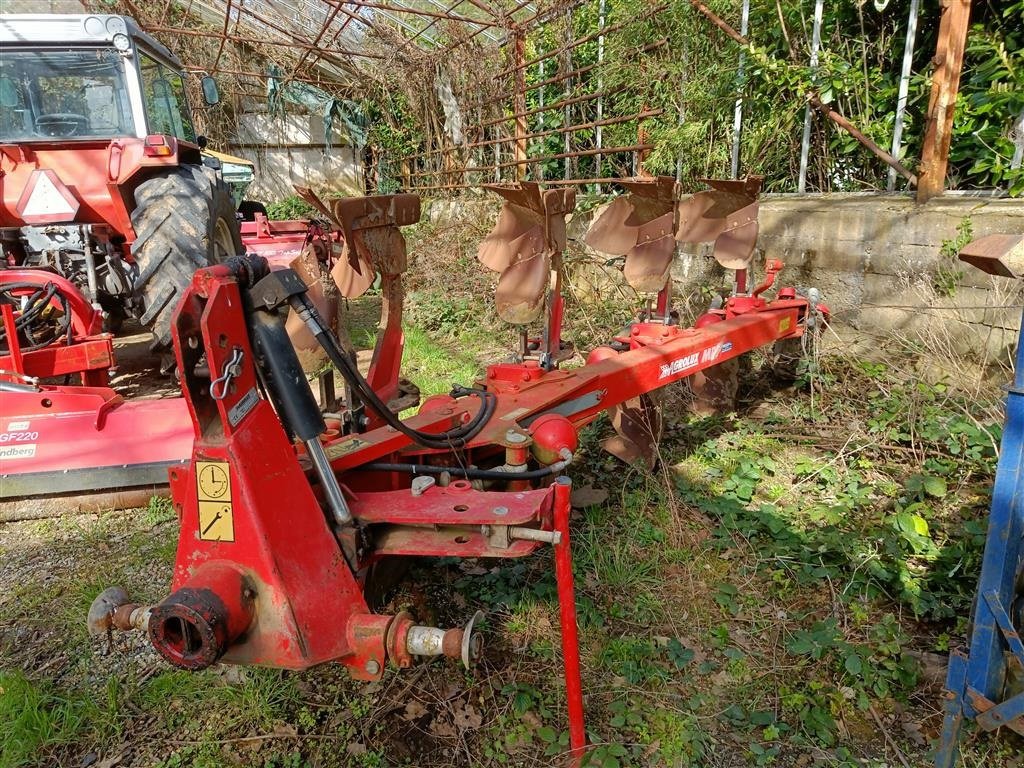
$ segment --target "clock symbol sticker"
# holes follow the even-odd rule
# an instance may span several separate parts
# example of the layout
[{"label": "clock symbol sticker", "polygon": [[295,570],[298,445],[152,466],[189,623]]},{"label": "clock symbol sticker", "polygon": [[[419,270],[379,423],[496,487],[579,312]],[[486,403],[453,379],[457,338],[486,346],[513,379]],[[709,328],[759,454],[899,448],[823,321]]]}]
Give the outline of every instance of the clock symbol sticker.
[{"label": "clock symbol sticker", "polygon": [[200,540],[228,542],[234,542],[233,511],[233,501],[231,495],[231,478],[227,462],[196,461],[198,515],[199,521],[199,536]]},{"label": "clock symbol sticker", "polygon": [[199,474],[199,494],[201,499],[216,500],[222,499],[227,495],[230,488],[229,474],[221,463],[206,463]]}]

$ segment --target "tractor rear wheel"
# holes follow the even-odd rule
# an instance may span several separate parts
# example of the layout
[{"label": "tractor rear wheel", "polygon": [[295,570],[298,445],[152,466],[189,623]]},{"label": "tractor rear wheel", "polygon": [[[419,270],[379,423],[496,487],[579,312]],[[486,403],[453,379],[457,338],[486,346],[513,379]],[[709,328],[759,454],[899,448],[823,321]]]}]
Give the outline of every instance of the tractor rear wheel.
[{"label": "tractor rear wheel", "polygon": [[136,207],[131,217],[136,236],[131,252],[139,271],[133,294],[140,322],[153,332],[151,347],[154,351],[165,351],[171,346],[171,319],[178,300],[189,284],[195,271],[241,253],[243,247],[229,187],[213,171],[201,166],[183,165],[142,182],[135,191]]}]

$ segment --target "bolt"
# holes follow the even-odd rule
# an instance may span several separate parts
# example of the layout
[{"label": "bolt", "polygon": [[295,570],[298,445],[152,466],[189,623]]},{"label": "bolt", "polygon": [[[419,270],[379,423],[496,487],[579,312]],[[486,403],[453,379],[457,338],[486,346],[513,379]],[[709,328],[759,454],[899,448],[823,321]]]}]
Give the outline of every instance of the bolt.
[{"label": "bolt", "polygon": [[527,437],[521,433],[513,429],[509,429],[506,433],[505,437],[507,442],[514,444],[521,444],[527,441]]},{"label": "bolt", "polygon": [[380,669],[380,665],[375,659],[370,659],[365,663],[364,668],[367,673],[371,675],[375,675],[379,673]]}]

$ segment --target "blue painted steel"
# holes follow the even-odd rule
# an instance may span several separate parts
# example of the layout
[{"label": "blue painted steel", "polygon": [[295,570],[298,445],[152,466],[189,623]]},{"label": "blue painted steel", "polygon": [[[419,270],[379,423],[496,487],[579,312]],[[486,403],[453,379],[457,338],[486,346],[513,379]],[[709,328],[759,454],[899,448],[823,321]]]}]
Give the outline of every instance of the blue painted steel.
[{"label": "blue painted steel", "polygon": [[[960,651],[951,654],[946,686],[945,719],[935,762],[936,768],[954,768],[958,754],[957,741],[964,716],[975,720],[986,731],[1005,725],[1024,714],[1024,693],[1003,701],[1008,659],[1016,656],[1024,663],[1024,649],[1016,632],[1024,628],[1012,626],[1013,606],[1018,576],[1024,556],[1024,341],[1019,337],[1013,386],[1008,391],[1003,434],[989,517],[989,524],[972,630],[966,659]],[[983,716],[975,704],[989,711]]]}]

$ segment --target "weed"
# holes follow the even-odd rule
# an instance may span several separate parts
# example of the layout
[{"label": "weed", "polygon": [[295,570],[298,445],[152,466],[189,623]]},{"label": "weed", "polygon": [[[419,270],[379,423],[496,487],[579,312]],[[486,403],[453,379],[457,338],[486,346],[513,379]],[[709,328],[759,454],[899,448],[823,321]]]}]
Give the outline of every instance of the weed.
[{"label": "weed", "polygon": [[0,767],[13,768],[35,762],[53,747],[73,742],[81,733],[89,728],[90,722],[96,715],[96,707],[88,699],[60,693],[47,686],[31,683],[21,672],[0,672]]},{"label": "weed", "polygon": [[145,511],[145,521],[150,526],[155,526],[175,519],[176,515],[171,502],[170,498],[163,496],[153,496],[150,499]]},{"label": "weed", "polygon": [[973,224],[970,217],[965,217],[957,226],[957,234],[954,238],[943,240],[940,249],[940,260],[936,268],[933,280],[933,287],[938,296],[951,297],[955,294],[958,285],[964,274],[962,270],[958,268],[958,257],[961,250],[973,240]]}]

